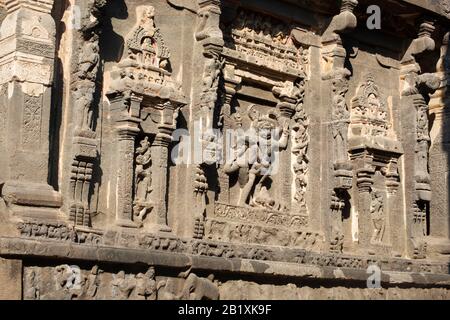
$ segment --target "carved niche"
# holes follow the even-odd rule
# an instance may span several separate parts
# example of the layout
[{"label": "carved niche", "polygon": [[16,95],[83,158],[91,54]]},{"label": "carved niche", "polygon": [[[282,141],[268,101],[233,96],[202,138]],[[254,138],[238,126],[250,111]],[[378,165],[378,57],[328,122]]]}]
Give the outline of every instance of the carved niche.
[{"label": "carved niche", "polygon": [[310,50],[294,41],[291,30],[296,27],[264,14],[238,8],[235,18],[231,22],[220,21],[225,44],[220,59],[211,60],[217,70],[221,69],[221,73],[207,73],[221,76],[223,80],[219,89],[222,98],[217,105],[217,122],[212,126],[220,129],[227,138],[225,144],[224,162],[219,164],[217,170],[218,180],[217,197],[211,210],[207,210],[204,229],[206,239],[230,242],[290,246],[317,249],[321,245],[322,235],[310,230],[307,203],[308,173],[309,159],[308,154],[309,138],[309,118],[303,106]]},{"label": "carved niche", "polygon": [[357,188],[352,191],[353,205],[358,213],[358,235],[359,245],[370,254],[391,254],[393,241],[392,223],[400,213],[395,205],[397,191],[400,178],[397,167],[398,160],[403,151],[402,147],[395,134],[389,113],[387,100],[376,83],[375,77],[371,74],[367,74],[358,88],[356,96],[352,99],[350,114],[349,137],[349,151],[354,169],[354,177]]},{"label": "carved niche", "polygon": [[117,189],[116,225],[126,227],[145,227],[150,231],[171,231],[167,224],[168,156],[172,133],[175,129],[180,108],[186,104],[185,99],[179,84],[172,80],[169,59],[170,53],[154,21],[155,9],[151,6],[137,6],[137,22],[126,38],[124,56],[111,72],[111,85],[107,95],[110,101],[111,117],[117,132],[115,149],[117,153],[116,159],[118,168]]}]

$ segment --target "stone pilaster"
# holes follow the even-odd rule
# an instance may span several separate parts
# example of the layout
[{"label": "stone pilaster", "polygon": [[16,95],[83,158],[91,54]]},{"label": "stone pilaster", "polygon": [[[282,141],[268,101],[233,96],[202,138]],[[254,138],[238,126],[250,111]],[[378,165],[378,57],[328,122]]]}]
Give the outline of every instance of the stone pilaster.
[{"label": "stone pilaster", "polygon": [[126,121],[117,127],[117,135],[118,146],[117,159],[118,163],[117,186],[117,194],[116,223],[118,226],[127,227],[139,227],[133,220],[133,190],[134,168],[134,160],[135,138],[139,130],[137,127],[137,122],[131,121]]},{"label": "stone pilaster", "polygon": [[406,193],[406,206],[407,236],[408,241],[407,254],[413,258],[425,258],[427,253],[427,244],[426,237],[428,232],[427,228],[431,197],[431,191],[429,169],[429,148],[430,144],[428,104],[424,98],[439,87],[439,80],[435,74],[422,74],[421,65],[416,61],[417,57],[422,56],[427,52],[434,50],[435,43],[431,36],[435,29],[433,22],[424,19],[420,25],[418,35],[407,50],[402,60],[400,83],[402,90],[402,122],[404,143],[412,146],[405,154],[405,187],[410,186]]},{"label": "stone pilaster", "polygon": [[53,0],[34,1],[26,0],[8,0],[3,2],[7,10],[7,14],[0,28],[0,86],[7,87],[7,97],[4,101],[6,116],[3,129],[4,151],[2,155],[4,167],[0,180],[0,184],[4,183],[1,195],[5,200],[12,212],[22,216],[26,215],[35,217],[36,215],[56,218],[62,201],[61,196],[48,184],[49,152],[49,131],[55,48],[55,23],[51,15]]},{"label": "stone pilaster", "polygon": [[326,151],[329,163],[327,168],[333,168],[333,172],[325,171],[327,184],[333,187],[326,189],[331,197],[330,206],[322,208],[327,211],[331,210],[331,214],[324,219],[327,228],[326,237],[331,251],[341,252],[343,248],[344,234],[342,219],[343,210],[345,206],[345,200],[348,196],[348,191],[352,186],[352,166],[348,158],[347,134],[349,122],[349,112],[346,97],[350,72],[345,66],[347,55],[346,49],[344,48],[342,36],[357,27],[357,19],[353,12],[359,1],[355,0],[344,0],[341,4],[340,14],[334,16],[327,29],[322,36],[322,79],[325,85],[326,94],[332,98],[326,102],[331,106],[331,117],[327,118],[330,141],[330,147]]},{"label": "stone pilaster", "polygon": [[167,186],[168,164],[168,155],[169,145],[171,141],[171,129],[163,127],[157,134],[151,150],[153,158],[155,162],[153,166],[153,177],[154,198],[156,219],[154,222],[158,231],[172,231],[168,226],[167,217]]},{"label": "stone pilaster", "polygon": [[358,217],[358,242],[360,247],[364,250],[366,250],[370,247],[373,230],[371,218],[371,205],[372,201],[371,194],[373,183],[373,176],[375,172],[375,168],[362,164],[361,165],[362,167],[356,169],[356,173],[357,199],[355,199],[355,207]]}]

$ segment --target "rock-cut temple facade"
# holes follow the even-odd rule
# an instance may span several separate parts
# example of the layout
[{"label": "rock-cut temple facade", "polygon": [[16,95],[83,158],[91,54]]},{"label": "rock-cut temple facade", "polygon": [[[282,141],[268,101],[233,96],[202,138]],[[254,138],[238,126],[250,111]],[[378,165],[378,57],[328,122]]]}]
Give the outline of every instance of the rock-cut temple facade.
[{"label": "rock-cut temple facade", "polygon": [[25,299],[139,299],[143,300],[240,299],[450,299],[450,1],[441,0],[1,0],[0,13],[0,298]]}]

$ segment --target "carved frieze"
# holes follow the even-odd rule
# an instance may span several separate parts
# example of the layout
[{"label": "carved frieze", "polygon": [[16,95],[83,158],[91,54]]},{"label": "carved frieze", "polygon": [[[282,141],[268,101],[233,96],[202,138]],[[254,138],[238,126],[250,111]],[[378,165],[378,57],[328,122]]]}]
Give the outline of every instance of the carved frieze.
[{"label": "carved frieze", "polygon": [[24,299],[29,300],[102,300],[106,299],[117,300],[218,300],[219,296],[218,284],[213,275],[206,278],[198,276],[189,270],[181,273],[176,277],[157,276],[155,267],[149,266],[146,271],[132,272],[121,270],[117,272],[102,270],[98,265],[94,265],[89,271],[76,265],[63,264],[63,265],[45,267],[27,266],[24,272]]},{"label": "carved frieze", "polygon": [[351,114],[351,123],[350,127],[351,135],[360,136],[387,136],[390,125],[388,121],[387,103],[375,82],[373,75],[368,74],[365,79],[363,84],[360,85],[357,95],[352,101]]},{"label": "carved frieze", "polygon": [[224,31],[224,38],[225,42],[224,55],[228,57],[240,60],[245,62],[294,75],[299,75],[306,70],[306,66],[309,62],[309,53],[308,49],[296,46],[291,35],[292,26],[276,19],[259,13],[240,9],[234,21]]},{"label": "carved frieze", "polygon": [[154,6],[139,6],[136,8],[137,16],[137,22],[126,38],[124,54],[121,60],[111,73],[111,83],[109,89],[109,94],[120,92],[131,91],[139,95],[159,97],[176,101],[183,102],[184,96],[180,90],[180,84],[176,83],[171,77],[169,60],[170,54],[169,50],[164,41],[160,30],[155,25],[154,19],[155,11]]}]

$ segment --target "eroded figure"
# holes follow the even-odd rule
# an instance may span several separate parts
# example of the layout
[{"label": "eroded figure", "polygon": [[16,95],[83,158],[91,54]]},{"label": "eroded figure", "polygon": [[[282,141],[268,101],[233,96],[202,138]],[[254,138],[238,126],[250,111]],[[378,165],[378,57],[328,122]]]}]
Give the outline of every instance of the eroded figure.
[{"label": "eroded figure", "polygon": [[157,284],[155,278],[155,271],[154,267],[150,267],[145,274],[139,273],[136,277],[136,294],[138,300],[157,300],[157,289],[158,291]]},{"label": "eroded figure", "polygon": [[379,192],[372,192],[372,200],[370,210],[374,230],[372,238],[372,242],[378,243],[382,243],[385,230],[385,218],[384,214],[383,195]]}]

